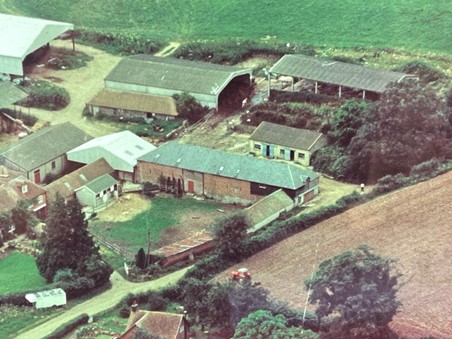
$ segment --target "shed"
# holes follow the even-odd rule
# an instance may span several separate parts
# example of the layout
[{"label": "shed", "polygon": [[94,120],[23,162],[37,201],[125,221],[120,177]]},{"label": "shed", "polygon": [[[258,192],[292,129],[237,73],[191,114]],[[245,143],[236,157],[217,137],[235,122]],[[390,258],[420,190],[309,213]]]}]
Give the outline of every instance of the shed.
[{"label": "shed", "polygon": [[22,90],[13,83],[9,81],[0,81],[0,108],[6,108],[18,101],[28,96],[28,94]]},{"label": "shed", "polygon": [[26,294],[25,298],[31,303],[35,303],[35,307],[38,309],[65,305],[67,301],[66,298],[66,294],[64,290],[60,288],[34,293]]},{"label": "shed", "polygon": [[107,206],[109,202],[113,200],[118,198],[118,181],[108,174],[105,174],[87,183],[75,192],[77,198],[82,205],[97,208],[101,206]]},{"label": "shed", "polygon": [[193,96],[201,105],[216,109],[227,102],[230,96],[235,98],[234,102],[240,105],[245,96],[239,89],[251,87],[252,68],[243,69],[235,67],[202,62],[177,59],[169,57],[165,58],[143,55],[136,55],[122,59],[104,80],[107,89],[151,94],[165,96],[171,96],[185,92]]},{"label": "shed", "polygon": [[249,139],[249,152],[254,155],[286,160],[295,162],[305,166],[309,166],[311,155],[316,151],[327,144],[327,139],[322,133],[305,129],[300,129],[272,123],[264,121],[257,127]]},{"label": "shed", "polygon": [[60,22],[34,18],[11,15],[4,14],[0,14],[0,73],[4,73],[16,75],[23,75],[23,67],[22,63],[27,55],[45,45],[66,31],[74,29],[74,25],[69,23]]},{"label": "shed", "polygon": [[106,116],[110,116],[123,119],[126,121],[132,119],[141,118],[148,122],[154,119],[163,119],[168,120],[176,118],[178,114],[174,98],[170,97],[138,93],[115,91],[104,89],[91,100],[87,104],[88,110],[95,116],[102,114]]},{"label": "shed", "polygon": [[394,72],[381,69],[377,69],[354,64],[303,55],[286,54],[270,68],[269,75],[284,76],[288,76],[296,78],[310,80],[315,83],[315,94],[318,90],[317,83],[326,83],[339,86],[339,98],[341,94],[342,87],[346,87],[356,89],[363,91],[363,99],[367,91],[378,93],[383,93],[391,83],[403,81],[406,78],[417,79],[417,77],[412,75],[399,72]]}]

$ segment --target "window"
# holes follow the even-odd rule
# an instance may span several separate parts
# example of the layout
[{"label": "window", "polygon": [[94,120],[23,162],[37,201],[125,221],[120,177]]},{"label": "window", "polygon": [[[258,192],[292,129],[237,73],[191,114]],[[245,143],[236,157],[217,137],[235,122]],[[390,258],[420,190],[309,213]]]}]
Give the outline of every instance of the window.
[{"label": "window", "polygon": [[298,153],[298,158],[303,159],[305,158],[305,154],[303,153]]},{"label": "window", "polygon": [[261,150],[261,145],[259,144],[255,144],[254,147],[254,149],[259,150]]},{"label": "window", "polygon": [[42,195],[39,195],[37,198],[37,203],[39,204],[43,204],[44,200]]},{"label": "window", "polygon": [[280,155],[283,156],[285,155],[285,150],[283,149],[280,150]]},{"label": "window", "polygon": [[53,171],[56,167],[56,163],[57,162],[53,161],[51,163],[51,168]]}]

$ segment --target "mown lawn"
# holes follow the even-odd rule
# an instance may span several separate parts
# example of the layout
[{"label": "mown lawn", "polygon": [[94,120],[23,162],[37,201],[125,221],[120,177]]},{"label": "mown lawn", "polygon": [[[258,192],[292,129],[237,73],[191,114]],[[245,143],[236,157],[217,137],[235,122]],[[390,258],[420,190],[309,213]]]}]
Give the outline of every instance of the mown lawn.
[{"label": "mown lawn", "polygon": [[442,0],[382,0],[378,1],[344,0],[340,1],[292,0],[279,1],[273,0],[252,1],[248,0],[183,0],[150,1],[146,0],[123,1],[111,0],[86,0],[82,1],[62,0],[43,0],[39,1],[19,0],[3,0],[0,4],[0,11],[13,12],[50,19],[72,22],[79,28],[144,35],[150,39],[175,40],[245,38],[257,39],[274,38],[284,42],[294,42],[312,44],[316,46],[404,48],[414,50],[452,52],[449,34],[452,28],[452,1]]},{"label": "mown lawn", "polygon": [[45,279],[39,275],[39,273],[35,263],[35,258],[31,256],[17,252],[16,251],[0,261],[0,294],[14,293],[34,289],[38,289],[46,286]]},{"label": "mown lawn", "polygon": [[141,247],[146,248],[148,230],[151,230],[151,242],[155,244],[160,240],[160,236],[166,229],[178,226],[181,218],[185,212],[211,212],[223,207],[216,203],[208,201],[200,201],[190,198],[185,198],[181,199],[169,197],[157,197],[151,200],[151,207],[147,210],[137,215],[130,220],[121,222],[108,222],[97,220],[93,220],[90,225],[90,229],[92,233],[108,240],[126,247],[129,251],[134,252],[138,251]]}]

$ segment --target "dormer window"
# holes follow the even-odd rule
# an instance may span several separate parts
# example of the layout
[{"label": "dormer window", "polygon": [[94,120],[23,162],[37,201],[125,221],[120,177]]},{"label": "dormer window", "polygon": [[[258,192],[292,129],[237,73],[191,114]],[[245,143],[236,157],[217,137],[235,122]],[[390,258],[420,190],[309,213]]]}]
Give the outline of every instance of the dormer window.
[{"label": "dormer window", "polygon": [[25,183],[23,186],[22,184],[21,190],[23,194],[26,194],[28,191],[28,187]]}]

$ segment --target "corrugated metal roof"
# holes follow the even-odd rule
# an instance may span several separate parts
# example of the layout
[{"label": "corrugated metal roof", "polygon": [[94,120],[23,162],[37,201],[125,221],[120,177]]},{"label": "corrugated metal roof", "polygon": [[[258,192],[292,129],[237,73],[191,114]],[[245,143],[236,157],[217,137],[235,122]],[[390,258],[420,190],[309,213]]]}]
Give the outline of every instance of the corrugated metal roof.
[{"label": "corrugated metal roof", "polygon": [[0,72],[12,74],[22,75],[22,60],[29,54],[52,40],[68,30],[74,29],[74,25],[69,23],[46,20],[34,18],[10,15],[4,14],[0,14]]},{"label": "corrugated metal roof", "polygon": [[159,96],[155,95],[118,91],[104,89],[96,95],[88,104],[96,106],[113,108],[136,111],[143,112],[149,112],[173,116],[177,116],[178,114],[175,101],[172,97]]},{"label": "corrugated metal roof", "polygon": [[256,225],[269,218],[269,217],[290,207],[294,204],[293,200],[282,190],[280,189],[263,198],[249,207],[244,210],[244,214],[245,214],[249,221],[251,226]]},{"label": "corrugated metal roof", "polygon": [[247,181],[284,188],[293,189],[297,189],[304,185],[307,179],[313,180],[319,176],[312,171],[302,169],[296,166],[281,162],[256,158],[248,156],[228,153],[208,148],[187,144],[183,144],[175,142],[168,142],[138,159],[141,161],[155,163],[184,169]]},{"label": "corrugated metal roof", "polygon": [[108,75],[105,79],[105,81],[134,84],[145,86],[175,90],[184,92],[205,94],[217,96],[225,86],[236,76],[246,74],[252,75],[252,69],[242,69],[230,66],[184,60],[169,57],[167,58],[156,57],[147,55],[137,55],[122,59]]},{"label": "corrugated metal roof", "polygon": [[84,185],[87,188],[96,194],[102,191],[111,187],[116,184],[117,184],[117,180],[116,180],[111,176],[109,174],[105,174],[95,179]]},{"label": "corrugated metal roof", "polygon": [[32,170],[64,154],[68,151],[82,144],[87,141],[93,138],[69,122],[65,123],[56,125],[41,129],[1,150],[0,151],[0,163],[2,157],[12,162],[27,171]]},{"label": "corrugated metal roof", "polygon": [[24,98],[28,96],[28,94],[22,90],[13,83],[9,81],[0,81],[0,108],[5,108],[9,106],[19,100]]},{"label": "corrugated metal roof", "polygon": [[371,68],[358,65],[325,59],[300,55],[289,54],[284,56],[270,69],[269,73],[285,75],[338,85],[381,93],[385,91],[388,85],[393,82],[397,82],[408,76],[409,77],[413,76],[403,73]]},{"label": "corrugated metal roof", "polygon": [[155,146],[129,131],[120,132],[96,138],[68,152],[67,156],[69,160],[88,164],[102,157],[116,170],[129,172],[133,172],[134,167],[137,163],[137,159],[143,155],[155,149]]},{"label": "corrugated metal roof", "polygon": [[325,140],[322,133],[304,129],[300,129],[272,123],[264,121],[258,126],[250,137],[250,140],[256,141],[303,150],[307,150],[309,151],[319,146],[324,146]]}]

